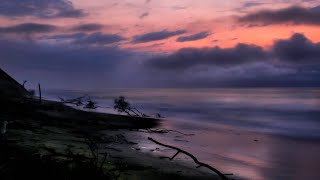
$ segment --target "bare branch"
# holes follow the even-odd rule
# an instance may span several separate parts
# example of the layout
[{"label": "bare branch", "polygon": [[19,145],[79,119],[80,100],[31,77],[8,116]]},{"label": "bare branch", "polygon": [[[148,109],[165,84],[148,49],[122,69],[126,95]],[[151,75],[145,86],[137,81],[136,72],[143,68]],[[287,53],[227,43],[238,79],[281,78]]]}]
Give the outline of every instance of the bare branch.
[{"label": "bare branch", "polygon": [[221,177],[221,179],[226,180],[228,180],[228,178],[222,173],[216,169],[209,165],[198,161],[198,160],[195,156],[190,153],[183,150],[179,148],[168,145],[162,143],[157,141],[150,137],[148,137],[148,141],[149,140],[159,145],[170,148],[177,150],[178,152],[171,158],[169,159],[171,160],[179,154],[177,153],[182,153],[188,156],[193,159],[194,162],[200,166],[197,167],[205,167],[213,171]]}]

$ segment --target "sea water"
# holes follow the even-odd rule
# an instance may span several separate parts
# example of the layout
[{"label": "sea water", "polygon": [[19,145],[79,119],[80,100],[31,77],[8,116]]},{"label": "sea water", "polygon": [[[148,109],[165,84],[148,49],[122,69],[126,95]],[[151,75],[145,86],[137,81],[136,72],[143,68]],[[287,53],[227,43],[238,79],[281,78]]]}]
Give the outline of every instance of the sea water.
[{"label": "sea water", "polygon": [[154,116],[157,112],[168,119],[177,120],[195,121],[200,123],[203,122],[228,125],[255,131],[296,137],[313,138],[320,139],[320,88],[253,88],[247,89],[243,88],[233,89],[221,89],[217,88],[215,89],[109,89],[94,91],[51,90],[47,91],[46,94],[50,99],[58,99],[58,97],[73,98],[87,95],[93,100],[97,102],[100,107],[98,110],[102,112],[117,113],[113,108],[114,99],[120,95],[126,97],[131,106],[136,108],[146,114]]}]

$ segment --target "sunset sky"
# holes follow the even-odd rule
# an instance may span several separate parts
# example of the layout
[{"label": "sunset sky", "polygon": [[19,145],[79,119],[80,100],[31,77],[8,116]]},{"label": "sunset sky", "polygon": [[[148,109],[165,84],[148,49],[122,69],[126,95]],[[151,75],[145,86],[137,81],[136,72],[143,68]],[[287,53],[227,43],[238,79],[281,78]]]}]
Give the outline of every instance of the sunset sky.
[{"label": "sunset sky", "polygon": [[7,71],[20,81],[28,80],[31,87],[39,82],[50,88],[62,88],[73,89],[77,88],[92,89],[123,87],[253,87],[296,86],[320,86],[320,0],[267,0],[263,1],[245,0],[121,0],[71,0],[0,0],[0,67]]}]

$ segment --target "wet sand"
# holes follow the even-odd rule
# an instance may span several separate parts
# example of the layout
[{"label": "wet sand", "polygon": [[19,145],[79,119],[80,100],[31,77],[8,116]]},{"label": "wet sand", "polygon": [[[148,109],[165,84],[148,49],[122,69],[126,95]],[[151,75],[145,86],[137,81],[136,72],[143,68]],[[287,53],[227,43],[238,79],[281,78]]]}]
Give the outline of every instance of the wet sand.
[{"label": "wet sand", "polygon": [[[173,132],[165,134],[150,134],[148,135],[160,141],[180,147],[196,155],[198,159],[206,163],[210,164],[226,173],[233,173],[235,179],[241,178],[246,179],[266,180],[269,179],[291,179],[295,180],[304,179],[320,179],[320,174],[317,162],[320,162],[320,157],[318,154],[320,151],[320,141],[313,139],[304,139],[254,132],[228,126],[209,123],[202,124],[185,121],[164,121],[162,127],[181,131],[185,133],[196,134],[193,136],[186,136]],[[155,145],[147,141],[143,141],[140,148],[145,148],[146,150],[153,149]],[[161,155],[168,154],[174,154],[174,151],[170,150],[164,152],[152,153]],[[178,157],[177,160],[187,163],[191,160],[184,157]],[[142,138],[146,134],[141,134]]]}]

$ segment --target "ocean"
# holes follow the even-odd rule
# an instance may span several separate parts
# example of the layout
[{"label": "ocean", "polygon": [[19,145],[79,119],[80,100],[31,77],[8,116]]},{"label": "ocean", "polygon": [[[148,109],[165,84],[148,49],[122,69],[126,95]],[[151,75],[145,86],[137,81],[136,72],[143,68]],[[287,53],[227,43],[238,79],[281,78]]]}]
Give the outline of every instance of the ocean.
[{"label": "ocean", "polygon": [[58,100],[58,97],[73,98],[88,95],[92,100],[96,101],[101,108],[97,110],[101,112],[116,113],[113,109],[113,99],[121,95],[125,97],[132,104],[130,105],[153,117],[157,112],[166,117],[166,119],[177,120],[192,121],[221,124],[247,129],[247,130],[303,138],[311,138],[320,139],[320,88],[267,88],[235,89],[220,89],[215,89],[108,89],[97,91],[91,91],[51,90],[47,91],[45,96],[50,99]]},{"label": "ocean", "polygon": [[[178,134],[172,134],[171,136],[153,135],[153,137],[185,149],[198,155],[199,159],[212,164],[228,173],[247,179],[265,180],[270,179],[320,179],[320,173],[316,170],[318,166],[315,162],[320,161],[318,153],[320,149],[320,88],[238,88],[234,89],[228,88],[196,89],[108,89],[93,91],[56,90],[44,90],[44,96],[48,99],[57,100],[61,97],[66,98],[74,98],[87,95],[101,107],[94,111],[118,114],[113,108],[113,99],[119,96],[124,96],[131,105],[147,115],[154,116],[158,113],[165,117],[160,128],[176,130],[186,133],[196,134],[194,136],[182,137]],[[140,147],[146,149],[150,148],[148,142],[142,141]],[[179,160],[186,161],[185,157]]]}]

